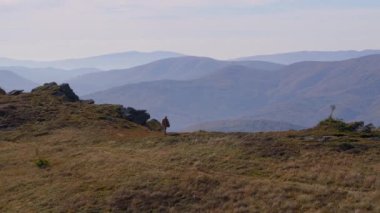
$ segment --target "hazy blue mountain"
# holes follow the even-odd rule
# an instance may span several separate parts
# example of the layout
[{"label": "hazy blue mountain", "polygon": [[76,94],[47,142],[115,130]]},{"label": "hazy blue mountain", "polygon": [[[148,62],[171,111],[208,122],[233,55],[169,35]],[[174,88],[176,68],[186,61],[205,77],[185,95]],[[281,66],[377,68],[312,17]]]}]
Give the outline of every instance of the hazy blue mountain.
[{"label": "hazy blue mountain", "polygon": [[10,71],[4,70],[0,70],[0,87],[7,91],[18,89],[16,90],[24,90],[28,91],[32,89],[37,86],[37,84],[18,75]]},{"label": "hazy blue mountain", "polygon": [[70,85],[81,95],[104,90],[117,86],[121,86],[127,84],[149,81],[166,80],[189,80],[198,78],[212,73],[227,66],[236,65],[243,65],[249,68],[256,68],[268,70],[275,70],[280,68],[283,66],[272,63],[257,61],[243,61],[239,62],[221,61],[204,57],[186,56],[188,57],[182,57],[165,59],[153,62],[148,64],[135,67],[129,69],[117,70],[87,74],[73,79],[69,81]]},{"label": "hazy blue mountain", "polygon": [[376,54],[380,54],[380,50],[371,50],[355,51],[305,51],[285,53],[267,55],[249,56],[236,59],[237,60],[257,60],[283,64],[289,64],[306,61],[337,61],[351,59],[371,55]]},{"label": "hazy blue mountain", "polygon": [[266,91],[276,86],[278,83],[276,71],[258,70],[239,65],[231,65],[199,79],[187,81],[164,80],[126,85],[86,96],[83,98],[92,98],[101,103],[115,103],[147,109],[153,116],[159,118],[168,115],[175,124],[173,128],[181,129],[193,124],[211,120],[229,119],[239,117],[244,114],[250,114],[252,110],[259,109],[267,104],[268,98]]},{"label": "hazy blue mountain", "polygon": [[108,54],[97,56],[82,58],[51,61],[39,61],[21,60],[17,60],[5,58],[0,58],[0,66],[12,66],[25,67],[42,68],[51,67],[63,69],[70,69],[93,68],[106,70],[113,69],[121,69],[128,68],[152,62],[158,60],[168,58],[183,56],[183,55],[178,53],[161,51],[151,52],[144,52],[130,51],[132,52],[127,52]]},{"label": "hazy blue mountain", "polygon": [[246,119],[255,120],[260,119],[282,121],[306,127],[314,125],[329,114],[329,106],[333,104],[337,105],[336,116],[347,120],[363,120],[380,125],[380,55],[373,55],[360,58],[336,62],[304,62],[290,65],[274,71],[260,70],[241,65],[230,65],[201,78],[193,80],[182,81],[166,80],[140,83],[122,86],[89,95],[84,98],[92,98],[99,102],[106,103],[116,103],[148,109],[154,117],[162,117],[168,115],[173,122],[173,128],[179,130],[191,125],[214,120]]},{"label": "hazy blue mountain", "polygon": [[193,125],[188,127],[183,130],[186,131],[197,131],[202,130],[206,131],[227,132],[259,132],[276,131],[299,130],[304,129],[304,127],[285,122],[266,120],[257,120],[237,119],[232,120],[228,120],[212,121]]},{"label": "hazy blue mountain", "polygon": [[293,117],[293,122],[304,125],[312,125],[324,116],[328,115],[329,111],[329,105],[334,104],[338,106],[337,116],[350,120],[363,120],[380,124],[380,115],[376,109],[380,107],[379,103],[380,97],[380,55],[372,55],[365,57],[343,61],[335,62],[304,62],[291,65],[282,69],[282,79],[278,86],[271,91],[271,101],[275,103],[267,106],[256,113],[256,118],[271,118],[275,120],[284,120],[289,121],[289,117]]},{"label": "hazy blue mountain", "polygon": [[68,70],[53,68],[37,68],[15,67],[0,67],[0,70],[6,70],[11,71],[26,79],[30,80],[37,83],[42,84],[48,82],[55,82],[62,83],[69,79],[82,75],[94,72],[98,72],[101,70],[96,69],[88,68]]}]

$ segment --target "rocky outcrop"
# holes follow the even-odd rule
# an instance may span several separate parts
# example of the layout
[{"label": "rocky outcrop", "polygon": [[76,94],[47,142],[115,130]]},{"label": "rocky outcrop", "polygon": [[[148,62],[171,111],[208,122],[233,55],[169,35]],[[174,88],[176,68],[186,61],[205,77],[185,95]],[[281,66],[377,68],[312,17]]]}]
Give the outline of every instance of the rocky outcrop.
[{"label": "rocky outcrop", "polygon": [[24,90],[13,90],[9,92],[8,95],[15,96],[22,94]]},{"label": "rocky outcrop", "polygon": [[349,129],[352,131],[357,132],[368,133],[372,132],[375,128],[375,127],[372,123],[365,125],[366,124],[362,121],[357,121],[359,122],[355,122],[349,123],[347,124]]},{"label": "rocky outcrop", "polygon": [[88,104],[95,104],[95,101],[92,99],[88,99],[90,100],[81,100],[81,103]]},{"label": "rocky outcrop", "polygon": [[63,83],[65,84],[58,85],[57,83],[53,82],[49,83],[46,83],[43,85],[32,90],[32,93],[41,92],[48,92],[52,94],[50,95],[61,97],[66,101],[73,102],[79,101],[80,100],[79,98],[70,87],[69,84]]},{"label": "rocky outcrop", "polygon": [[[13,128],[17,128],[28,123],[37,124],[47,122],[54,125],[62,126],[67,125],[71,126],[75,125],[80,126],[87,122],[97,122],[105,120],[117,123],[125,123],[128,127],[131,122],[148,127],[153,130],[160,130],[160,123],[156,120],[152,120],[149,127],[146,125],[151,115],[144,110],[138,110],[131,107],[126,108],[121,105],[103,104],[97,105],[94,100],[80,100],[67,83],[59,85],[54,82],[51,83],[47,83],[34,89],[30,92],[23,93],[23,90],[16,90],[12,91],[5,96],[0,96],[1,99],[7,101],[0,101],[0,130]],[[22,93],[23,98],[13,97]],[[71,119],[68,115],[76,114]],[[51,113],[53,112],[61,112],[59,113]],[[6,94],[5,91],[1,94]]]},{"label": "rocky outcrop", "polygon": [[150,114],[145,111],[147,110],[137,110],[131,107],[126,108],[122,107],[120,108],[120,112],[124,118],[128,119],[130,121],[141,125],[145,125],[147,121],[150,117]]},{"label": "rocky outcrop", "polygon": [[6,91],[4,90],[0,87],[0,95],[6,95]]}]

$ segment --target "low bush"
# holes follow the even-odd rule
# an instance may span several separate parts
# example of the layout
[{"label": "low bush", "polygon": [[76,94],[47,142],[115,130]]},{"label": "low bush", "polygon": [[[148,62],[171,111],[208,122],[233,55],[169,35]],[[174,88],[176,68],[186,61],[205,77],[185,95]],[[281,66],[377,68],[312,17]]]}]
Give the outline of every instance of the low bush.
[{"label": "low bush", "polygon": [[39,159],[35,161],[35,165],[41,169],[44,169],[50,166],[49,161],[45,159]]}]

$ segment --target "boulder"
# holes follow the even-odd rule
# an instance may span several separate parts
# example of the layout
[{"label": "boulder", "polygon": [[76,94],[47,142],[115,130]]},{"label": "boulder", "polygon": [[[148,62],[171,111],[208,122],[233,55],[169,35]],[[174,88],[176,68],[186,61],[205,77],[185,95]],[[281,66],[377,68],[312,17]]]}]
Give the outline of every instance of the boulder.
[{"label": "boulder", "polygon": [[0,95],[6,95],[6,91],[4,90],[0,87]]},{"label": "boulder", "polygon": [[145,111],[147,110],[137,110],[131,107],[126,108],[122,107],[121,106],[120,112],[122,116],[130,121],[141,125],[145,125],[148,119],[150,118],[150,114]]},{"label": "boulder", "polygon": [[65,83],[60,85],[54,82],[50,82],[52,83],[46,83],[43,85],[32,90],[32,93],[34,93],[46,91],[50,93],[55,96],[62,97],[65,101],[74,102],[79,101],[79,97],[75,94],[68,84]]},{"label": "boulder", "polygon": [[[73,101],[71,102],[79,101],[79,98],[74,92],[69,85],[70,84],[64,83],[59,86],[60,88],[60,92],[63,93],[63,94],[68,101]],[[60,93],[59,96],[61,95]]]},{"label": "boulder", "polygon": [[152,119],[148,121],[147,120],[146,125],[150,130],[155,131],[162,131],[163,129],[161,124],[158,120],[154,119]]},{"label": "boulder", "polygon": [[9,92],[8,95],[15,96],[22,94],[24,90],[13,90]]},{"label": "boulder", "polygon": [[88,99],[90,100],[81,100],[81,103],[88,104],[95,104],[95,101],[92,99]]},{"label": "boulder", "polygon": [[361,132],[366,133],[370,133],[376,129],[376,127],[371,123],[366,125],[361,129]]},{"label": "boulder", "polygon": [[364,129],[364,122],[362,121],[355,121],[357,122],[352,122],[347,124],[347,126],[350,131],[354,131],[355,132],[360,131],[363,127]]},{"label": "boulder", "polygon": [[371,133],[375,128],[376,127],[372,124],[371,123],[366,125],[365,124],[363,121],[357,121],[359,122],[354,122],[348,123],[348,127],[350,131],[362,133]]}]

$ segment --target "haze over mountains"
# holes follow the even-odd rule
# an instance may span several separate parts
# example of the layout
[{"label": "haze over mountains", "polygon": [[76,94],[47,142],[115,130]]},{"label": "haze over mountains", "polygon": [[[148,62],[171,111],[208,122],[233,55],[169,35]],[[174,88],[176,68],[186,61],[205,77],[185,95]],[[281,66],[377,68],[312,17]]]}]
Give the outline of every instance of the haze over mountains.
[{"label": "haze over mountains", "polygon": [[314,125],[329,114],[329,106],[334,103],[338,108],[336,116],[349,120],[363,120],[380,124],[380,116],[378,112],[380,96],[380,54],[361,58],[335,62],[304,62],[291,65],[275,70],[262,70],[240,65],[231,65],[195,80],[181,81],[165,80],[131,84],[92,94],[84,97],[94,99],[102,103],[112,103],[129,104],[136,107],[149,109],[155,117],[161,117],[165,115],[171,117],[177,128],[181,129],[193,124],[209,121],[239,118],[264,119],[287,122],[307,127]]},{"label": "haze over mountains", "polygon": [[17,89],[29,90],[37,86],[37,84],[16,74],[12,72],[5,70],[1,70],[0,68],[0,87],[8,91],[18,88]]},{"label": "haze over mountains", "polygon": [[69,81],[70,85],[81,95],[112,88],[113,87],[125,85],[127,84],[161,80],[189,80],[196,79],[214,72],[219,69],[232,65],[243,65],[247,67],[265,70],[274,70],[283,66],[281,65],[272,63],[257,61],[221,61],[209,58],[203,57],[185,56],[187,57],[181,57],[165,59],[128,69],[107,71],[105,72],[98,72],[80,76]]},{"label": "haze over mountains", "polygon": [[[199,126],[206,121],[209,125],[221,124],[220,120],[233,120],[235,125],[228,127],[224,125],[217,128],[223,131],[227,129],[244,131],[252,126],[251,130],[262,128],[254,125],[253,121],[264,120],[272,122],[271,130],[281,129],[285,122],[289,129],[300,126],[307,127],[312,126],[329,114],[329,106],[333,104],[337,105],[336,116],[347,120],[363,120],[380,125],[380,55],[372,54],[380,51],[372,50],[370,51],[308,52],[301,52],[244,58],[244,61],[225,61],[204,57],[188,56],[167,52],[112,54],[104,56],[54,62],[57,67],[43,68],[32,68],[36,66],[48,65],[53,62],[24,62],[25,67],[2,67],[5,71],[0,72],[0,85],[7,90],[16,89],[30,89],[41,83],[49,81],[68,82],[78,95],[93,99],[99,103],[116,103],[134,107],[147,109],[154,117],[159,118],[168,115],[173,124],[172,130],[184,130],[190,126]],[[270,61],[286,63],[304,60],[309,60],[284,66]],[[10,66],[9,62],[0,59],[0,64]],[[135,67],[127,68],[133,63],[145,63]],[[351,58],[343,61],[326,62],[346,58]],[[99,70],[99,68],[113,68],[108,71]],[[267,61],[249,61],[254,59],[261,59]],[[164,59],[154,60],[155,56]],[[357,58],[356,57],[369,54],[368,56]],[[77,67],[95,67],[85,69]]]},{"label": "haze over mountains", "polygon": [[376,54],[380,54],[380,50],[370,50],[356,51],[352,50],[350,51],[305,51],[285,53],[265,55],[249,56],[239,58],[235,60],[257,60],[283,64],[290,64],[305,61],[335,61],[344,60],[361,57]]},{"label": "haze over mountains", "polygon": [[144,64],[152,62],[158,60],[168,58],[183,56],[182,54],[171,52],[166,51],[144,52],[131,51],[129,52],[116,53],[76,59],[71,59],[51,61],[40,61],[22,60],[18,60],[6,58],[0,58],[0,66],[13,66],[22,67],[43,68],[52,67],[62,69],[72,69],[91,68],[107,70],[114,69],[120,69],[127,68]]}]

